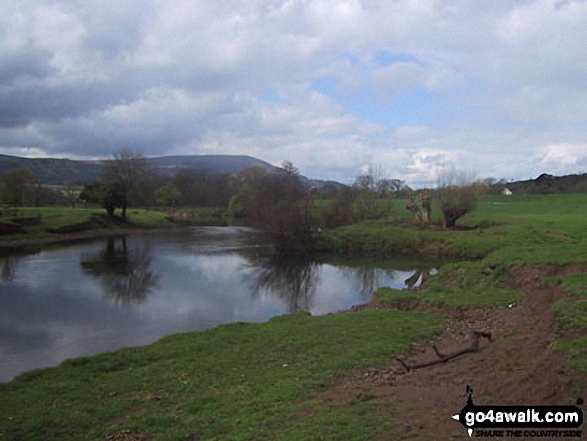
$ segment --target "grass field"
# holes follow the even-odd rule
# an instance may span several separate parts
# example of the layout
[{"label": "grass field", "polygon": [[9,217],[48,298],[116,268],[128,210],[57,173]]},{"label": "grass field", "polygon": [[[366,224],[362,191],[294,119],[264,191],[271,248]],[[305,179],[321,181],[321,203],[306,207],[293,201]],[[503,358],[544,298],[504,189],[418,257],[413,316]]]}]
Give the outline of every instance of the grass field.
[{"label": "grass field", "polygon": [[[587,262],[587,194],[570,194],[566,195],[535,195],[486,197],[480,200],[476,208],[458,223],[461,228],[451,231],[442,231],[436,226],[423,227],[405,222],[409,215],[397,210],[406,204],[397,200],[395,216],[385,220],[368,222],[344,227],[328,233],[325,239],[325,246],[337,250],[369,253],[416,250],[425,256],[435,255],[453,258],[453,262],[442,266],[438,275],[430,279],[424,291],[410,292],[384,288],[374,293],[381,305],[393,305],[405,299],[418,300],[433,304],[441,304],[453,307],[505,307],[520,300],[520,293],[508,287],[508,271],[511,267],[529,265],[550,265],[559,266]],[[555,278],[544,282],[561,284],[569,294],[568,298],[554,305],[562,327],[572,331],[570,340],[557,340],[554,346],[567,352],[572,366],[582,372],[587,373],[587,300],[587,274]]]},{"label": "grass field", "polygon": [[[392,309],[367,310],[315,318],[304,314],[274,318],[266,324],[232,324],[201,333],[173,335],[147,347],[126,349],[93,357],[68,360],[59,367],[30,372],[0,387],[0,439],[143,439],[267,440],[272,439],[374,439],[394,425],[395,403],[360,394],[347,405],[338,405],[321,399],[321,393],[343,376],[387,365],[399,354],[407,351],[411,342],[429,338],[442,330],[447,319],[438,314],[393,310],[396,301],[407,298],[456,308],[505,307],[520,300],[521,294],[508,284],[511,267],[530,264],[555,265],[587,262],[587,194],[531,196],[484,197],[474,211],[459,221],[460,229],[444,232],[439,226],[423,227],[412,224],[404,201],[395,201],[389,218],[339,228],[323,235],[322,249],[353,254],[356,259],[370,259],[377,254],[416,250],[426,256],[452,257],[450,262],[440,263],[438,274],[430,278],[424,289],[414,293],[384,288],[375,293],[381,305]],[[571,368],[587,373],[586,274],[548,279],[544,283],[560,284],[569,295],[554,307],[566,336],[558,336],[552,346],[569,356]],[[46,224],[59,225],[60,220],[45,212]],[[80,211],[78,221],[83,221],[84,212]],[[414,436],[406,431],[400,438]]]},{"label": "grass field", "polygon": [[16,224],[22,221],[37,219],[38,223],[24,224],[22,232],[0,236],[0,246],[3,240],[28,239],[39,239],[53,236],[58,237],[64,234],[103,231],[124,228],[157,228],[170,226],[166,220],[167,214],[161,211],[130,208],[127,213],[127,222],[123,223],[107,220],[104,209],[94,208],[44,207],[21,207],[18,212],[18,216],[4,215],[0,217],[0,224]]},{"label": "grass field", "polygon": [[325,248],[343,252],[360,251],[371,253],[414,251],[426,256],[442,256],[469,259],[484,259],[489,263],[494,262],[504,265],[535,264],[560,264],[576,262],[587,262],[587,254],[584,247],[587,242],[587,230],[585,226],[587,215],[587,195],[583,194],[567,195],[543,195],[486,197],[480,200],[475,210],[462,218],[458,224],[462,228],[445,232],[437,225],[421,227],[411,221],[410,213],[404,209],[405,201],[397,200],[394,205],[395,215],[384,220],[366,222],[343,227],[327,234],[322,242]]},{"label": "grass field", "polygon": [[343,373],[385,365],[399,353],[407,350],[410,342],[431,337],[443,329],[444,318],[438,315],[372,310],[354,314],[311,317],[304,315],[278,317],[265,324],[229,324],[203,333],[170,336],[146,348],[127,349],[94,357],[66,361],[59,368],[33,371],[6,385],[0,385],[0,439],[102,439],[125,430],[159,439],[333,439],[367,439],[374,434],[389,427],[392,408],[378,409],[368,397],[359,396],[352,406],[337,406],[321,401],[317,396],[318,392]]}]

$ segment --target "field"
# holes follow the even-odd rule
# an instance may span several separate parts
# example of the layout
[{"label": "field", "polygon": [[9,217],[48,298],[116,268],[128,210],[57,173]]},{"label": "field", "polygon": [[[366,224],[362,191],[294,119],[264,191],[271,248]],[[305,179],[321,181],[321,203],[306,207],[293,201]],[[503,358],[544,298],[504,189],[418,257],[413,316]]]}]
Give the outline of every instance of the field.
[{"label": "field", "polygon": [[127,228],[152,228],[165,226],[165,213],[157,211],[142,209],[129,209],[128,214],[128,222],[122,225],[119,221],[107,219],[104,210],[96,208],[35,207],[23,207],[18,210],[18,216],[5,213],[0,217],[0,226],[13,225],[22,225],[21,231],[6,235],[0,236],[0,245],[2,240],[29,239],[38,239],[52,237],[72,233],[104,231],[122,227]]},{"label": "field", "polygon": [[34,246],[73,241],[144,230],[162,229],[185,225],[221,225],[225,223],[223,217],[224,209],[199,208],[164,210],[157,210],[138,208],[132,208],[128,210],[126,223],[121,220],[119,211],[115,211],[116,218],[108,218],[103,209],[95,208],[41,207],[23,207],[18,210],[18,215],[14,215],[5,211],[0,213],[0,248],[11,248],[25,246]]},{"label": "field", "polygon": [[[303,314],[279,317],[264,324],[232,324],[201,333],[170,336],[150,346],[122,350],[93,357],[68,360],[59,367],[29,372],[0,387],[0,439],[225,439],[229,440],[290,439],[465,439],[464,429],[449,418],[465,404],[464,387],[470,383],[475,390],[476,404],[572,404],[587,391],[587,323],[585,319],[587,283],[587,195],[564,195],[484,197],[474,211],[460,221],[458,230],[445,231],[437,226],[414,225],[402,201],[394,201],[393,217],[344,227],[325,233],[321,243],[324,251],[365,256],[409,251],[445,259],[422,289],[412,291],[378,290],[369,306],[344,314],[316,317]],[[480,351],[444,364],[401,375],[396,357],[404,353],[415,363],[431,357],[431,339],[443,348],[461,348],[469,343],[470,330],[490,330],[495,339]]]}]

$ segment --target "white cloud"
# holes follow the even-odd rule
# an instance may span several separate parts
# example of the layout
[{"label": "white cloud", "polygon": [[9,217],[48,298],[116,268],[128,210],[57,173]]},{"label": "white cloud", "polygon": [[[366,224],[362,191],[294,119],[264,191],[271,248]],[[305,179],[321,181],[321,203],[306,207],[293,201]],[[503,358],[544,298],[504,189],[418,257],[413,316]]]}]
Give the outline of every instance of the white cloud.
[{"label": "white cloud", "polygon": [[549,145],[541,148],[538,153],[536,158],[539,162],[539,166],[546,172],[553,174],[566,173],[584,173],[587,168],[587,143],[585,144],[563,144]]},{"label": "white cloud", "polygon": [[[587,46],[587,3],[582,1],[527,0],[436,1],[432,0],[263,0],[214,2],[210,0],[163,2],[159,0],[88,0],[81,3],[68,0],[4,0],[0,7],[0,152],[81,156],[107,155],[123,146],[138,149],[149,155],[172,153],[236,153],[253,155],[277,164],[288,158],[311,176],[352,181],[364,164],[388,163],[391,175],[418,183],[434,180],[433,167],[449,161],[494,177],[527,178],[549,167],[559,171],[579,171],[586,165],[579,149],[587,144]],[[326,78],[327,87],[315,86]]]}]

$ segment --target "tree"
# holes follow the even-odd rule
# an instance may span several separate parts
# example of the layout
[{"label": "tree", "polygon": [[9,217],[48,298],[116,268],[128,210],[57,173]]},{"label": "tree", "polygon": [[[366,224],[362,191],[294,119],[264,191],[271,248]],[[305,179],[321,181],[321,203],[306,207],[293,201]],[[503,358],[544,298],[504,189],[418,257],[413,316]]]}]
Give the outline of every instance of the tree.
[{"label": "tree", "polygon": [[149,248],[145,246],[139,248],[127,246],[127,239],[123,235],[120,239],[120,247],[116,244],[118,239],[108,237],[105,249],[97,254],[86,256],[81,263],[82,270],[98,278],[102,283],[105,295],[113,300],[119,305],[125,306],[143,303],[151,292],[158,286],[159,278],[150,268],[152,259]]},{"label": "tree", "polygon": [[62,194],[67,204],[71,206],[71,208],[75,208],[75,206],[79,198],[78,190],[77,190],[70,181],[65,182],[62,190]]},{"label": "tree", "polygon": [[229,205],[229,213],[243,217],[248,224],[262,228],[273,233],[277,238],[281,247],[290,250],[311,248],[317,222],[309,189],[301,179],[297,170],[292,164],[285,162],[282,171],[271,173],[261,167],[255,167],[243,170],[233,179],[236,192]]},{"label": "tree", "polygon": [[411,198],[406,205],[406,208],[412,212],[420,223],[429,223],[431,218],[431,199],[429,194],[427,191],[423,191],[418,194],[416,198]]},{"label": "tree", "polygon": [[2,182],[2,199],[4,203],[8,204],[14,208],[15,212],[17,212],[19,206],[23,204],[24,195],[28,185],[34,177],[32,173],[25,169],[13,169],[1,175],[0,179]]},{"label": "tree", "polygon": [[358,220],[358,215],[357,210],[354,210],[355,201],[357,194],[354,189],[345,187],[339,190],[331,196],[330,203],[325,209],[321,210],[322,215],[321,220],[322,225],[327,228],[332,228],[344,225],[352,224]]},{"label": "tree", "polygon": [[373,167],[369,166],[365,174],[358,176],[355,180],[353,187],[356,193],[354,205],[358,215],[362,219],[375,218],[383,215],[390,209],[389,205],[377,201],[390,198],[392,192],[392,188],[397,184],[397,180],[388,180],[383,177],[384,173],[380,167]]},{"label": "tree", "polygon": [[438,184],[437,197],[443,217],[443,224],[445,228],[451,228],[456,226],[456,221],[474,208],[480,193],[481,187],[477,182],[473,174],[462,171],[452,169],[438,176]]},{"label": "tree", "polygon": [[178,190],[181,195],[181,199],[178,203],[182,205],[201,207],[222,207],[228,204],[232,195],[230,181],[231,183],[231,176],[227,174],[190,169],[184,169],[177,173],[171,180],[173,184]]},{"label": "tree", "polygon": [[170,207],[168,206],[174,207],[178,202],[181,199],[182,195],[173,182],[168,182],[168,183],[160,187],[155,190],[155,198],[156,202],[160,205]]},{"label": "tree", "polygon": [[122,211],[122,218],[126,220],[126,211],[133,194],[146,179],[147,175],[147,164],[145,159],[142,154],[125,150],[114,154],[113,159],[108,162],[105,171],[105,181],[111,185],[111,190],[116,192],[116,196],[120,199]]},{"label": "tree", "polygon": [[59,195],[48,187],[43,185],[40,179],[34,174],[30,173],[30,178],[25,188],[23,203],[27,205],[37,207],[48,204],[50,200],[54,200],[59,198]]},{"label": "tree", "polygon": [[114,217],[114,212],[116,208],[122,207],[123,200],[121,191],[115,184],[102,182],[95,182],[85,186],[79,196],[79,199],[86,203],[90,203],[99,204],[106,210],[109,217]]}]

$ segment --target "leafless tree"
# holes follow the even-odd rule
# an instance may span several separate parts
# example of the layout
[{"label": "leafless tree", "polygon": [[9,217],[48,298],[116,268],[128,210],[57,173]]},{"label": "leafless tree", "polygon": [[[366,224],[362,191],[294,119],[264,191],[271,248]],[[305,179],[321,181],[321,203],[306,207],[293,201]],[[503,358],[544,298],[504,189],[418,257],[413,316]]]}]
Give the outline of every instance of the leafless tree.
[{"label": "leafless tree", "polygon": [[74,209],[79,198],[79,191],[71,182],[67,181],[63,187],[62,194],[68,204]]},{"label": "leafless tree", "polygon": [[442,173],[438,177],[438,185],[437,196],[443,217],[443,224],[445,228],[450,228],[455,227],[457,220],[469,212],[474,208],[480,194],[481,188],[474,174],[452,168]]},{"label": "leafless tree", "polygon": [[133,194],[145,180],[147,175],[147,165],[146,160],[142,154],[125,150],[114,154],[112,159],[108,162],[105,171],[105,181],[115,187],[119,194],[121,200],[122,214],[123,219],[126,219],[126,211]]},{"label": "leafless tree", "polygon": [[13,169],[1,175],[0,180],[2,183],[2,196],[3,202],[13,207],[15,214],[17,213],[18,209],[23,203],[25,192],[34,175],[26,169]]}]

